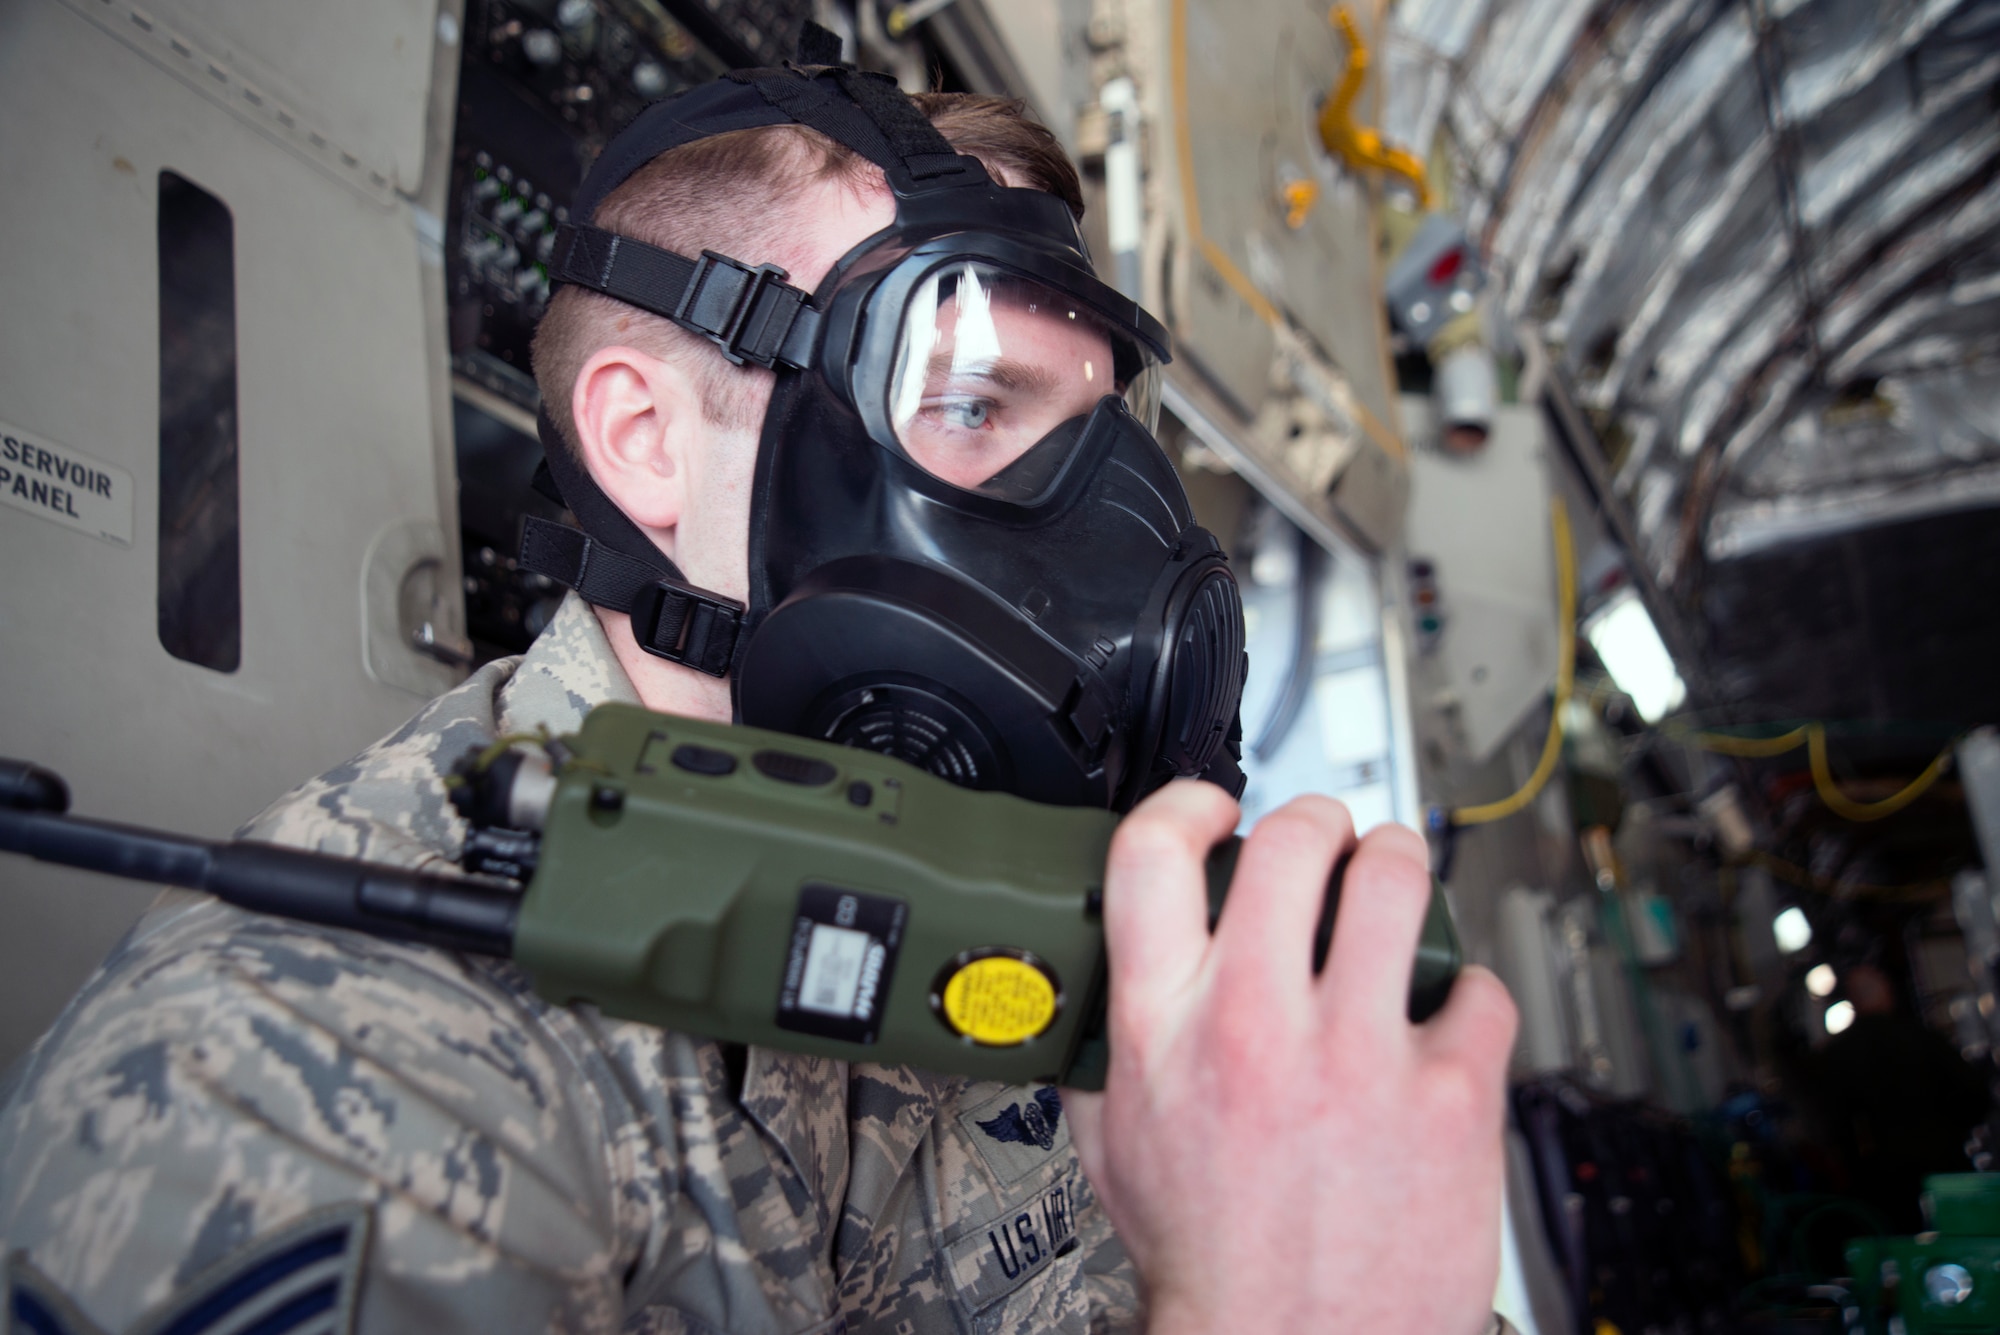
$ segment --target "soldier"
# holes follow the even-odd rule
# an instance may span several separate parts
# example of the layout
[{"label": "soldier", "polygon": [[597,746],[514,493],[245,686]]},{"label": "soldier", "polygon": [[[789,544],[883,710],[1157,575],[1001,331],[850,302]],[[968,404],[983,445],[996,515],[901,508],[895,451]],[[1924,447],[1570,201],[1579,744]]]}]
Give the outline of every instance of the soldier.
[{"label": "soldier", "polygon": [[[257,916],[189,895],[156,906],[32,1053],[0,1115],[0,1225],[12,1322],[33,1331],[1068,1331],[1340,1328],[1474,1334],[1488,1327],[1499,1223],[1501,1083],[1513,1017],[1495,980],[1469,969],[1438,1019],[1412,1028],[1402,1005],[1428,885],[1421,840],[1393,829],[1361,841],[1325,977],[1311,977],[1308,948],[1322,884],[1353,829],[1337,803],[1303,800],[1259,824],[1218,934],[1206,933],[1200,861],[1237,818],[1224,788],[1190,779],[1160,787],[1119,829],[1106,879],[1114,1064],[1103,1096],[1000,1086],[902,1068],[735,1048],[545,1003],[511,965]],[[1073,501],[1105,469],[1148,478],[1173,524],[1177,489],[1140,417],[1165,334],[1090,278],[1074,235],[1077,177],[1048,133],[1000,100],[937,95],[910,102],[874,79],[826,65],[742,74],[648,111],[593,167],[553,268],[563,282],[535,346],[551,474],[582,528],[531,532],[527,559],[576,589],[527,655],[486,665],[390,737],[277,802],[244,835],[407,866],[448,866],[464,835],[444,785],[454,760],[509,734],[574,731],[592,706],[614,700],[718,720],[770,706],[740,675],[772,613],[844,541],[858,553],[957,550],[957,575],[987,591],[1061,525],[980,548],[973,528],[1060,494],[1086,521],[1043,575],[1045,608],[1125,562],[1089,548],[1126,520]],[[1169,773],[1227,775],[1217,719],[1187,754],[1147,753],[1139,735],[1098,741],[1096,767],[1041,780],[1110,803],[1131,802]],[[899,603],[926,625],[951,627],[972,593]],[[1104,667],[1144,680],[1140,633],[1126,629]],[[967,723],[966,755],[1042,743]]]}]

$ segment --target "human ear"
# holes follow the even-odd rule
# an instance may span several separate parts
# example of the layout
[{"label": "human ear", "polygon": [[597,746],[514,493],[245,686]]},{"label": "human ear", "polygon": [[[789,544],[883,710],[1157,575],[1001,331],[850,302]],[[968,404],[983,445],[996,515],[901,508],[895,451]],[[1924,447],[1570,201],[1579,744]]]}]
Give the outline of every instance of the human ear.
[{"label": "human ear", "polygon": [[614,346],[600,349],[581,366],[573,391],[572,414],[582,463],[601,489],[624,513],[643,528],[669,531],[679,524],[687,502],[690,458],[701,420],[699,399],[688,377],[674,364],[630,347]]}]

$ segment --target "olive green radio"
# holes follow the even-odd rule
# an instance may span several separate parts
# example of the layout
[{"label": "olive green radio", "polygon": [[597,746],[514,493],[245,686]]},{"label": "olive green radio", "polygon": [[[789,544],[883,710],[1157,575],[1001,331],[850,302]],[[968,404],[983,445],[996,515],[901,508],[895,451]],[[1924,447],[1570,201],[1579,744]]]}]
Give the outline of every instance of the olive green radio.
[{"label": "olive green radio", "polygon": [[[1100,916],[1104,861],[1118,817],[1106,810],[1045,806],[1000,793],[969,791],[886,755],[784,735],[607,704],[590,713],[578,734],[552,739],[508,739],[459,765],[452,798],[471,823],[462,861],[471,876],[414,872],[247,841],[215,844],[68,816],[62,780],[31,765],[0,761],[0,849],[116,874],[202,889],[245,908],[516,960],[551,1002],[588,1002],[615,1016],[733,1042],[996,1079],[1100,1087],[1106,1066],[1104,942]],[[1442,895],[1435,887],[1414,967],[1408,1013],[1419,1021],[1441,1006],[1459,967],[1459,949]],[[1240,844],[1228,839],[1209,858],[1211,920],[1219,913]],[[1324,961],[1339,888],[1336,868],[1320,924],[1314,962]]]}]

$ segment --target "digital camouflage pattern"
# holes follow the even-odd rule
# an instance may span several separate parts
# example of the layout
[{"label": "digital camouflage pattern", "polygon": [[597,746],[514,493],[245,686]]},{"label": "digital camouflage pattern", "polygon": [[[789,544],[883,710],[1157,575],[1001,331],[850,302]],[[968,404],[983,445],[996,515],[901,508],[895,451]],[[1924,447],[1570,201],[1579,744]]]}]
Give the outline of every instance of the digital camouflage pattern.
[{"label": "digital camouflage pattern", "polygon": [[[1051,1108],[1050,1096],[913,1070],[749,1050],[738,1074],[715,1043],[543,1002],[512,965],[249,914],[196,895],[174,895],[146,917],[29,1057],[0,1116],[0,1247],[106,1331],[126,1331],[274,1232],[319,1209],[362,1202],[374,1215],[355,1328],[362,1331],[935,1332],[1113,1331],[1138,1325],[1135,1276],[1078,1167],[1065,1120],[1032,1139],[997,1140],[978,1126],[1007,1106]],[[441,782],[454,759],[504,733],[574,730],[593,704],[637,699],[589,607],[573,596],[526,657],[489,664],[388,738],[276,803],[243,830],[244,836],[411,866],[449,866],[464,831]]]}]

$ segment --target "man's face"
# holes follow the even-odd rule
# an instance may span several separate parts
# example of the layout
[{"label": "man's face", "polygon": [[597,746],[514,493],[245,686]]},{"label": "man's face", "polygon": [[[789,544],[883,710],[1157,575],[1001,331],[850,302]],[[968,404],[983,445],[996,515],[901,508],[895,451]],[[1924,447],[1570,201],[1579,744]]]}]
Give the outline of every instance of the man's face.
[{"label": "man's face", "polygon": [[[893,390],[892,410],[904,449],[919,465],[952,484],[976,490],[1062,422],[1089,413],[1105,394],[1116,394],[1111,343],[1102,329],[1071,304],[1044,289],[969,266],[953,266],[926,284],[931,305],[922,324],[925,348],[906,338],[904,352],[914,371]],[[757,447],[773,379],[769,372],[745,372],[761,379],[745,425],[732,428],[705,424],[690,462],[689,502],[669,551],[693,584],[747,599],[749,521]],[[797,287],[814,290],[841,255],[894,222],[894,198],[882,184],[860,189],[838,180],[821,180],[794,195],[788,215],[797,223],[771,253],[738,258],[784,267]]]},{"label": "man's face", "polygon": [[1115,392],[1111,339],[1087,314],[1055,292],[969,263],[933,275],[920,288],[906,316],[897,375],[891,390],[891,415],[899,441],[912,460],[939,479],[969,490],[982,489],[1061,423],[1088,414],[1105,394]]},{"label": "man's face", "polygon": [[[1079,312],[1029,286],[957,266],[955,278],[934,284],[926,349],[912,360],[911,411],[903,415],[902,448],[923,466],[955,485],[978,489],[1065,420],[1087,414],[1105,394],[1116,394],[1110,339]],[[769,372],[746,369],[733,373],[756,378],[734,425],[708,421],[686,370],[630,348],[615,348],[597,356],[644,366],[656,429],[627,437],[678,441],[671,450],[614,465],[650,496],[665,482],[678,491],[677,518],[657,521],[648,530],[692,584],[747,602],[750,517],[761,427],[775,379]],[[895,221],[894,198],[882,183],[860,188],[840,179],[823,179],[792,193],[775,241],[737,258],[785,268],[790,284],[813,291],[841,256]],[[730,717],[728,683],[673,667],[638,651],[620,615],[613,639],[642,699],[651,707],[717,719]],[[593,464],[591,471],[613,500],[634,514],[627,491]],[[579,377],[579,421],[585,379]]]}]

